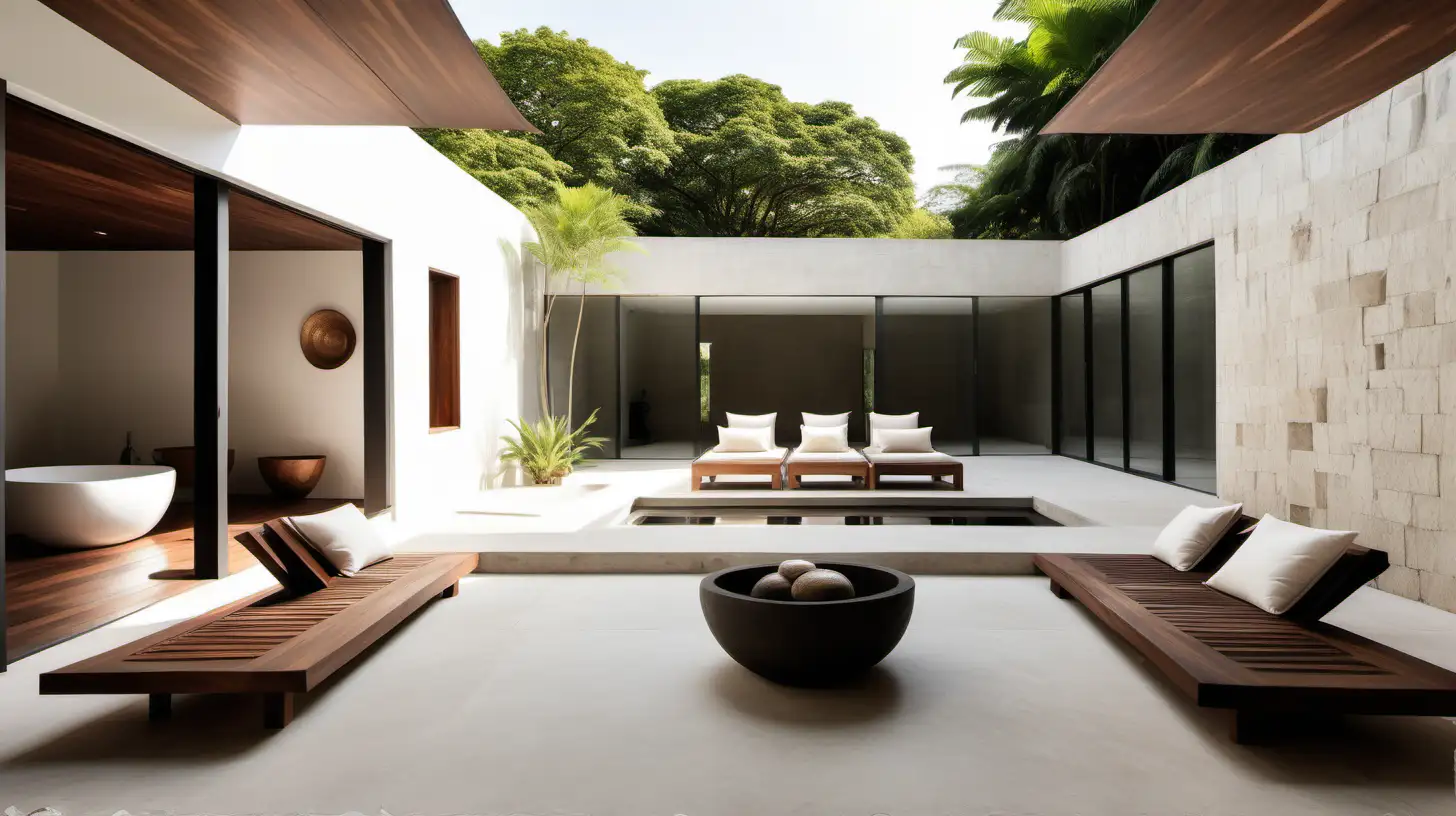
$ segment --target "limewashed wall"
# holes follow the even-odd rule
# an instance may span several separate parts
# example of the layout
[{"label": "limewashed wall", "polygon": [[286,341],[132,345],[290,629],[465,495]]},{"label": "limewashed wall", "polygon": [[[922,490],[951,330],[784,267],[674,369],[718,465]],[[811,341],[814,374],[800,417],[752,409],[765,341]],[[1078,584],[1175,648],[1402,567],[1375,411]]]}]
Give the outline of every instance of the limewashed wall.
[{"label": "limewashed wall", "polygon": [[[186,252],[11,253],[7,299],[7,453],[14,466],[114,463],[131,431],[135,448],[146,462],[155,447],[192,444],[192,255]],[[238,459],[229,481],[234,493],[257,494],[267,492],[255,465],[257,455],[324,453],[330,460],[314,496],[325,498],[360,498],[363,492],[362,358],[357,354],[340,368],[324,371],[309,365],[299,349],[299,327],[308,314],[321,307],[339,310],[352,320],[362,343],[362,260],[359,252],[233,252],[230,293],[230,443]]]},{"label": "limewashed wall", "polygon": [[1219,493],[1253,511],[1321,526],[1358,530],[1361,543],[1387,550],[1394,566],[1376,582],[1384,589],[1456,612],[1456,58],[1450,58],[1308,135],[1283,135],[1117,220],[1063,245],[1063,288],[1070,288],[1208,240],[1216,241]]}]

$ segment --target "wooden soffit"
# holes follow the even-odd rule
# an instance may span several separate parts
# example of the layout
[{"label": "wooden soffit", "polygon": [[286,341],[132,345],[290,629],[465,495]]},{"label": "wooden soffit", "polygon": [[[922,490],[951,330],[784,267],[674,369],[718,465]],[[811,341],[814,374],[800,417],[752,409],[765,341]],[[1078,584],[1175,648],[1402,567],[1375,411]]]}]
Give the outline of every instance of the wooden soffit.
[{"label": "wooden soffit", "polygon": [[1088,133],[1196,134],[1217,132],[1267,134],[1307,132],[1330,121],[1427,68],[1456,50],[1456,2],[1447,0],[1160,0],[1130,37],[1041,133]]},{"label": "wooden soffit", "polygon": [[48,7],[230,120],[242,124],[299,125],[381,125],[535,131],[510,101],[476,51],[446,0],[54,0],[42,0]]},{"label": "wooden soffit", "polygon": [[[13,251],[184,251],[193,249],[193,174],[138,149],[12,99],[6,99],[6,143],[5,147],[7,248]],[[362,250],[360,237],[259,198],[235,192],[229,202],[231,245],[234,250]]]}]

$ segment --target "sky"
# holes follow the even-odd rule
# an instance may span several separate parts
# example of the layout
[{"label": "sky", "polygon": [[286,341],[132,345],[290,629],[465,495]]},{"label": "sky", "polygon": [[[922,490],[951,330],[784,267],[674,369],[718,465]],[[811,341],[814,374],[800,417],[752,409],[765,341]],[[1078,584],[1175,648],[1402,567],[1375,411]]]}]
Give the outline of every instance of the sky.
[{"label": "sky", "polygon": [[942,78],[961,60],[954,41],[967,32],[982,29],[1003,35],[1020,35],[1023,27],[990,19],[998,0],[737,0],[731,4],[696,0],[515,0],[450,0],[470,36],[498,42],[500,31],[545,25],[585,39],[648,73],[647,84],[678,78],[714,79],[740,72],[781,86],[790,100],[813,103],[831,99],[847,102],[910,142],[915,160],[914,179],[920,193],[951,175],[937,169],[947,164],[984,163],[997,137],[987,125],[958,121],[970,102],[965,98],[953,99]]}]

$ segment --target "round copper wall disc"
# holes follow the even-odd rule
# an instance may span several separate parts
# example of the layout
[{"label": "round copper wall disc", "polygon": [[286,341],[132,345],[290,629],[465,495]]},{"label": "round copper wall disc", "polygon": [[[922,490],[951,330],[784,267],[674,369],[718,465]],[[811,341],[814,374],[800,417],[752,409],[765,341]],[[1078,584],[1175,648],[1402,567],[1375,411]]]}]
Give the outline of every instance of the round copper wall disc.
[{"label": "round copper wall disc", "polygon": [[302,324],[300,342],[303,354],[310,363],[319,369],[332,369],[341,366],[351,357],[356,345],[356,335],[353,327],[347,317],[335,310],[323,309],[313,313]]}]

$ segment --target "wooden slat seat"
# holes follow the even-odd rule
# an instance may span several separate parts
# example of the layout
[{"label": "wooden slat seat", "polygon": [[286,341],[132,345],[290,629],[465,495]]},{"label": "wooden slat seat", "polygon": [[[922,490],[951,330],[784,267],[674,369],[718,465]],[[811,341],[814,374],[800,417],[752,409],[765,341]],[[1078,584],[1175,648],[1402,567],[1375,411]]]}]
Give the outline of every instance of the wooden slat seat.
[{"label": "wooden slat seat", "polygon": [[1234,710],[1234,740],[1251,743],[1267,738],[1280,719],[1348,714],[1456,715],[1456,674],[1339,628],[1316,620],[1384,568],[1386,554],[1356,547],[1290,613],[1278,617],[1202,584],[1211,573],[1202,563],[1191,572],[1180,572],[1149,555],[1037,555],[1034,565],[1051,579],[1051,590],[1060,597],[1078,599],[1095,616],[1137,650],[1180,691],[1200,706]]},{"label": "wooden slat seat", "polygon": [[280,729],[292,719],[293,695],[311,691],[435,597],[451,597],[458,592],[459,579],[475,569],[479,557],[474,553],[402,554],[363,570],[353,577],[334,577],[320,590],[297,596],[276,588],[261,592],[103,654],[40,676],[41,694],[150,694],[153,718],[170,713],[170,695],[180,693],[238,693],[263,695],[266,726]]}]

